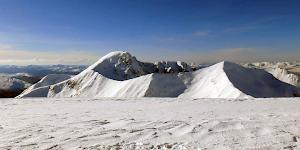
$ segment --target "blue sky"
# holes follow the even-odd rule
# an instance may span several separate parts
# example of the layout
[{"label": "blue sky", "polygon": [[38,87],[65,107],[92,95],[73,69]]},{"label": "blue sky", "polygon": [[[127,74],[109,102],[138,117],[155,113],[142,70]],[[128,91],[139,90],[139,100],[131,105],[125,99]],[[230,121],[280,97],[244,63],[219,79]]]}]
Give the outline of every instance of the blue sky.
[{"label": "blue sky", "polygon": [[294,60],[300,57],[300,0],[294,0],[202,0],[100,0],[0,0],[0,64],[54,64],[58,63],[69,64],[89,64],[112,50],[127,50],[142,60],[150,61],[163,60],[181,60],[198,63],[202,62],[226,60],[237,61],[276,60],[280,59],[289,60]]}]

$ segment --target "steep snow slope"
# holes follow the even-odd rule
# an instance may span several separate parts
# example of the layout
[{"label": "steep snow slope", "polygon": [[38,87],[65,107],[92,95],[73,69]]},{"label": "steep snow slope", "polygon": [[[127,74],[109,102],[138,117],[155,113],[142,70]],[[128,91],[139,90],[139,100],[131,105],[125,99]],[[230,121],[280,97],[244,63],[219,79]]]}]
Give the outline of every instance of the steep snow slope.
[{"label": "steep snow slope", "polygon": [[262,70],[245,68],[241,66],[228,62],[222,62],[194,72],[183,73],[163,74],[150,74],[123,81],[112,80],[98,73],[104,68],[99,67],[96,63],[78,75],[70,79],[60,83],[31,90],[31,91],[21,95],[18,97],[170,97],[213,98],[237,98],[260,97],[291,97],[300,95],[299,89],[276,79],[270,74]]},{"label": "steep snow slope", "polygon": [[[233,85],[227,75],[225,71],[225,69],[229,67],[230,63],[225,62],[221,62],[219,63],[214,65],[197,71],[192,74],[192,79],[187,88],[179,97],[204,98],[247,98],[252,96],[250,96],[245,94]],[[236,67],[240,68],[240,66],[236,66]]]},{"label": "steep snow slope", "polygon": [[292,62],[279,62],[275,63],[267,62],[258,62],[256,63],[250,63],[244,64],[244,66],[250,68],[254,68],[263,69],[272,74],[277,79],[289,84],[300,87],[300,78],[298,74],[293,72],[288,71],[288,70],[292,70],[294,68],[296,69],[298,65],[298,63],[296,62],[290,63]]},{"label": "steep snow slope", "polygon": [[25,95],[29,93],[35,89],[46,86],[49,86],[66,80],[71,78],[71,75],[61,74],[50,74],[44,77],[38,82],[35,84],[31,86],[21,93],[21,95]]},{"label": "steep snow slope", "polygon": [[300,96],[300,92],[299,88],[296,87],[286,83],[282,82],[274,77],[274,76],[264,70],[260,69],[257,69],[245,68],[233,63],[228,62],[224,62],[224,70],[228,78],[235,87],[244,93],[248,95],[250,95],[254,97],[287,97]]},{"label": "steep snow slope", "polygon": [[299,76],[291,73],[287,73],[289,72],[287,70],[282,68],[277,67],[275,68],[266,68],[265,70],[273,75],[273,76],[282,81],[290,84],[296,86],[300,86],[300,81]]},{"label": "steep snow slope", "polygon": [[208,98],[206,97],[215,98],[238,98],[261,97],[290,97],[299,96],[300,92],[298,88],[282,82],[278,80],[266,71],[259,69],[255,69],[245,68],[239,65],[229,62],[222,62],[206,68],[200,70],[193,73],[193,79],[185,92],[178,97]]}]

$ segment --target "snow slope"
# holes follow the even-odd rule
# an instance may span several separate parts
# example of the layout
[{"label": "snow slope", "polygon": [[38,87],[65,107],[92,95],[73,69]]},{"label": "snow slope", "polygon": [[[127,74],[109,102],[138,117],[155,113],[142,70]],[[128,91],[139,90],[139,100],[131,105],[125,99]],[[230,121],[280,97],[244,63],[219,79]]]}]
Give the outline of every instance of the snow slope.
[{"label": "snow slope", "polygon": [[287,73],[289,72],[287,70],[282,68],[277,67],[275,68],[266,68],[265,70],[273,75],[273,76],[282,81],[298,87],[300,86],[300,80],[299,76],[291,73]]},{"label": "snow slope", "polygon": [[[228,62],[222,62],[206,68],[194,72],[163,74],[154,73],[123,81],[113,80],[106,77],[98,73],[103,73],[104,68],[97,65],[98,64],[103,64],[98,62],[93,65],[78,75],[68,80],[53,85],[41,87],[36,89],[30,90],[18,96],[21,97],[100,97],[171,97],[194,98],[238,98],[261,97],[292,97],[300,95],[299,89],[295,87],[280,81],[275,78],[270,74],[262,70],[245,68],[236,64]],[[108,75],[107,72],[103,74]]]},{"label": "snow slope", "polygon": [[236,88],[240,90],[244,93],[248,95],[250,95],[254,97],[288,97],[299,96],[300,90],[296,87],[286,83],[282,82],[274,77],[274,76],[264,70],[260,69],[253,69],[245,68],[233,63],[227,62],[225,62],[224,69],[225,72],[231,82]]},{"label": "snow slope", "polygon": [[44,77],[38,82],[28,88],[21,93],[21,95],[24,95],[29,93],[35,89],[43,87],[52,85],[66,80],[71,78],[72,77],[71,75],[61,74],[50,74]]},{"label": "snow slope", "polygon": [[34,98],[25,100],[7,99],[0,100],[0,149],[119,149],[172,149],[176,150],[191,149],[217,149],[250,149],[260,150],[273,149],[300,149],[300,98],[268,99],[182,99],[159,98],[111,99],[86,99],[82,98],[62,99]]},{"label": "snow slope", "polygon": [[279,62],[275,63],[267,62],[258,62],[256,63],[248,63],[243,65],[246,67],[263,69],[270,73],[276,78],[284,82],[295,86],[300,87],[300,79],[299,75],[292,73],[291,72],[286,69],[288,69],[290,70],[294,68],[296,69],[298,66],[298,62],[292,62],[294,63],[288,62]]}]

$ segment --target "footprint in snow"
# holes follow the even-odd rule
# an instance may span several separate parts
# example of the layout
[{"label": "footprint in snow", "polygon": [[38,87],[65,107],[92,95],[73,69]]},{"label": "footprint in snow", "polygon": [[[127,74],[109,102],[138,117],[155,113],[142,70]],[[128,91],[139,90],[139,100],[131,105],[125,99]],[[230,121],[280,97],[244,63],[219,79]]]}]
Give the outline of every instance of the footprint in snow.
[{"label": "footprint in snow", "polygon": [[300,142],[300,136],[293,136],[293,142]]}]

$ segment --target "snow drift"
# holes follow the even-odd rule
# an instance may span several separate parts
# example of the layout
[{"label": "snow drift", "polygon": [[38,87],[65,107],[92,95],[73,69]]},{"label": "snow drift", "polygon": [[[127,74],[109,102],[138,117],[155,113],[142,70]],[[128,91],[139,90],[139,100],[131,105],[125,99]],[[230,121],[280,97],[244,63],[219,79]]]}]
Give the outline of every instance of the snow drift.
[{"label": "snow drift", "polygon": [[[192,72],[180,72],[183,71],[189,71],[189,67],[180,63],[158,63],[154,64],[148,63],[144,63],[137,61],[135,57],[126,52],[113,52],[108,54],[79,74],[67,80],[56,84],[30,89],[17,97],[173,97],[196,98],[238,98],[261,97],[291,97],[300,95],[299,89],[293,86],[278,80],[270,74],[263,70],[246,68],[236,64],[228,62],[221,62],[212,66]],[[161,70],[165,70],[163,74]]]}]

